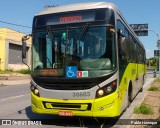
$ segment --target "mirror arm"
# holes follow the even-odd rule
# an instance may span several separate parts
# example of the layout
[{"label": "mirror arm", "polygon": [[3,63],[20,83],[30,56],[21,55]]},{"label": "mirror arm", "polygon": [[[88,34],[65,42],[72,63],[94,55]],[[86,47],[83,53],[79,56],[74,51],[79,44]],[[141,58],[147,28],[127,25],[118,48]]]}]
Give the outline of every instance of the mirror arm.
[{"label": "mirror arm", "polygon": [[[26,35],[22,37],[22,44],[23,45],[25,45],[26,48],[26,39],[27,40],[33,35],[30,34],[28,35]],[[30,68],[28,64],[24,62],[24,58],[27,58],[25,57],[27,56],[23,57],[23,54],[22,57],[22,63],[26,65],[30,71]],[[23,52],[23,46],[22,46],[22,50]]]},{"label": "mirror arm", "polygon": [[30,71],[30,68],[28,64],[24,62],[24,59],[22,57],[22,63],[26,65]]}]

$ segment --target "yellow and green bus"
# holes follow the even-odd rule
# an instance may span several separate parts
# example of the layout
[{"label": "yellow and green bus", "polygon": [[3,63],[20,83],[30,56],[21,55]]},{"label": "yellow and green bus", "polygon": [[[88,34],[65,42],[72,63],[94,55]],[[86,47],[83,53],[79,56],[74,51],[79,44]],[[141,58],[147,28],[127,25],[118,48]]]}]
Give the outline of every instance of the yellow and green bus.
[{"label": "yellow and green bus", "polygon": [[[32,45],[31,90],[31,106],[33,112],[43,114],[51,114],[63,116],[76,116],[99,117],[115,117],[120,115],[129,105],[138,92],[142,91],[146,73],[145,64],[146,56],[144,47],[124,18],[119,10],[114,4],[106,2],[93,2],[85,3],[76,4],[54,7],[50,7],[39,13],[33,18],[32,39]],[[23,58],[26,58],[25,43],[26,37],[23,37]]]}]

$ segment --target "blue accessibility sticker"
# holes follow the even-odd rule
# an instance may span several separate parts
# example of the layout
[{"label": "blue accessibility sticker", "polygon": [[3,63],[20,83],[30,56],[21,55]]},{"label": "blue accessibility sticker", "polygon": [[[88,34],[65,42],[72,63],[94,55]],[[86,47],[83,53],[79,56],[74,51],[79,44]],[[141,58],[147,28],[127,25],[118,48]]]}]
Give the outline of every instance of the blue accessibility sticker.
[{"label": "blue accessibility sticker", "polygon": [[76,78],[77,76],[77,66],[66,66],[66,78]]}]

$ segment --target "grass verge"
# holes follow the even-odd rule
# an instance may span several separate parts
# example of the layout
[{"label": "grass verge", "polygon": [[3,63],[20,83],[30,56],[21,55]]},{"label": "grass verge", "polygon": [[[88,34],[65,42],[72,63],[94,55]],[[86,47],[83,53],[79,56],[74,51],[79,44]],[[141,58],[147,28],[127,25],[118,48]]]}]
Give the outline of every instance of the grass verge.
[{"label": "grass verge", "polygon": [[160,88],[155,86],[150,86],[152,87],[148,88],[148,91],[159,91],[160,89]]},{"label": "grass verge", "polygon": [[136,107],[135,106],[134,113],[137,114],[144,114],[149,115],[153,114],[153,111],[151,107],[147,105],[142,103],[142,104]]},{"label": "grass verge", "polygon": [[0,74],[10,74],[15,73],[26,74],[30,74],[30,70],[28,69],[23,69],[15,71],[12,69],[7,70],[1,71],[0,69]]},{"label": "grass verge", "polygon": [[155,82],[160,82],[160,79],[158,78],[153,81]]},{"label": "grass verge", "polygon": [[26,74],[30,74],[30,70],[26,69],[22,69],[15,72],[18,72],[16,73]]},{"label": "grass verge", "polygon": [[5,71],[0,70],[0,74],[10,74],[14,72],[12,69],[8,69],[10,70],[3,70]]}]

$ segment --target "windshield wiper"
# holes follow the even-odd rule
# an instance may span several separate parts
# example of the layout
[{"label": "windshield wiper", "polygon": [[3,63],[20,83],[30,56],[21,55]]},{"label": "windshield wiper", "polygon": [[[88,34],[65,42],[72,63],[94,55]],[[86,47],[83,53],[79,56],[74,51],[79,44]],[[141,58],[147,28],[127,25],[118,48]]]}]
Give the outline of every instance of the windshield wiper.
[{"label": "windshield wiper", "polygon": [[82,39],[87,31],[86,31],[88,28],[89,24],[87,22],[83,27],[83,29],[78,39],[78,40]]},{"label": "windshield wiper", "polygon": [[50,27],[48,27],[47,30],[47,32],[50,37],[52,42],[52,46],[54,47],[54,51],[57,52],[59,51],[55,48],[55,40],[52,33],[50,29]]},{"label": "windshield wiper", "polygon": [[89,23],[86,23],[83,27],[82,31],[77,40],[77,44],[76,42],[74,46],[73,53],[76,49],[77,45],[78,44],[80,43],[80,39],[81,41],[84,37],[84,36],[86,33],[89,26]]},{"label": "windshield wiper", "polygon": [[[57,44],[54,44],[58,42],[54,42],[57,40],[55,39],[54,39],[53,35],[50,29],[50,27],[47,27],[47,31],[48,35],[51,40],[52,44],[52,49],[53,47],[55,54],[55,58],[54,56],[55,60],[55,63],[58,63],[57,56],[58,58],[58,49]],[[52,68],[52,64],[49,58],[47,57],[48,60]],[[53,54],[53,53],[52,52],[52,54]]]}]

